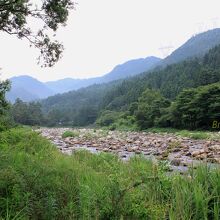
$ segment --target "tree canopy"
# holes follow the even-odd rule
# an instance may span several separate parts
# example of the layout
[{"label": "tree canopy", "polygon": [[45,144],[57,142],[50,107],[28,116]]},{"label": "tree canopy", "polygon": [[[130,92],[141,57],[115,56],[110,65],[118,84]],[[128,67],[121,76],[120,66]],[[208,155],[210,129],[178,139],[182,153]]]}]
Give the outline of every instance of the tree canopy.
[{"label": "tree canopy", "polygon": [[[14,35],[20,39],[27,39],[31,45],[39,49],[40,53],[38,61],[42,66],[52,66],[60,59],[63,49],[63,45],[57,41],[53,39],[52,32],[54,35],[60,25],[65,25],[68,17],[69,11],[71,9],[74,7],[74,3],[70,0],[43,0],[39,1],[27,0],[0,0],[0,30],[9,34]],[[36,27],[38,27],[36,31]]]},{"label": "tree canopy", "polygon": [[10,84],[8,80],[4,81],[0,81],[0,117],[4,112],[5,110],[8,105],[8,103],[5,98],[5,94],[10,88]]}]

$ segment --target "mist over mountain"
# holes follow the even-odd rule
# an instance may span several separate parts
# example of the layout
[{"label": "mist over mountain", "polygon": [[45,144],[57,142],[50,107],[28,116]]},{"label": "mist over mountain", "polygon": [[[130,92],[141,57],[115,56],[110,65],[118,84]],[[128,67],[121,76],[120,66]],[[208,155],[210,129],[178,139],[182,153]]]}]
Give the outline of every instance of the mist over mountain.
[{"label": "mist over mountain", "polygon": [[45,84],[32,77],[25,75],[21,76],[15,77],[10,78],[11,84],[11,89],[6,95],[7,99],[12,102],[13,102],[18,98],[22,99],[24,101],[31,101],[39,99],[42,99],[55,94],[55,92],[54,92],[48,88]]},{"label": "mist over mountain", "polygon": [[56,81],[47,82],[46,84],[49,88],[57,93],[62,93],[70,91],[79,89],[83,87],[86,87],[90,85],[95,84],[105,83],[120,79],[124,79],[138,74],[149,70],[155,67],[162,60],[159,58],[155,57],[151,57],[143,58],[139,59],[131,60],[115,67],[112,71],[101,77],[97,77],[88,79],[74,79],[68,78]]}]

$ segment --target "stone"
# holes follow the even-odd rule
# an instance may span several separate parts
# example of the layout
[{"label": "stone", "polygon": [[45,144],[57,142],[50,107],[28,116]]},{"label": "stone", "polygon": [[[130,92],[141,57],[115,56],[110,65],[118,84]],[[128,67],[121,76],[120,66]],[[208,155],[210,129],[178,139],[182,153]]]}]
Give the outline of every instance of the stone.
[{"label": "stone", "polygon": [[196,155],[196,159],[206,159],[207,158],[207,154],[205,153],[201,154],[200,153],[197,157]]},{"label": "stone", "polygon": [[211,150],[220,152],[220,145],[214,145],[210,147]]},{"label": "stone", "polygon": [[120,148],[117,146],[110,146],[109,149],[114,150],[116,150]]},{"label": "stone", "polygon": [[220,158],[213,158],[213,159],[216,163],[220,164]]},{"label": "stone", "polygon": [[187,156],[191,156],[191,154],[192,153],[188,152],[184,155]]},{"label": "stone", "polygon": [[203,149],[195,151],[194,151],[191,153],[193,157],[196,157],[201,154],[205,153],[205,150]]},{"label": "stone", "polygon": [[180,165],[181,161],[182,160],[178,159],[174,158],[176,159],[171,160],[171,163],[170,161],[171,165],[178,166]]},{"label": "stone", "polygon": [[182,150],[178,148],[175,148],[171,151],[174,152],[178,152]]}]

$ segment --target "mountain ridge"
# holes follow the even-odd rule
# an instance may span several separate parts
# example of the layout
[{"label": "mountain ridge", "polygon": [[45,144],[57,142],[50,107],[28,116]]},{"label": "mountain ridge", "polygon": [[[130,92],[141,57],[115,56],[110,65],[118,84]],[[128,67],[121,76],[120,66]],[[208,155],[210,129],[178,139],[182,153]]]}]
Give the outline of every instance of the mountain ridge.
[{"label": "mountain ridge", "polygon": [[[28,97],[23,97],[24,101],[30,101],[47,97],[56,94],[68,92],[73,90],[77,90],[94,84],[98,84],[107,83],[116,80],[129,78],[142,73],[151,71],[155,69],[165,68],[167,66],[171,64],[177,63],[181,61],[189,59],[193,57],[201,57],[212,48],[220,43],[220,28],[210,30],[199,34],[191,38],[178,48],[170,55],[164,59],[162,59],[152,56],[146,58],[142,58],[128,61],[122,64],[115,66],[112,71],[100,77],[91,78],[87,79],[77,79],[67,78],[55,81],[43,83],[37,80],[36,81],[39,87],[41,88],[40,91],[36,91],[36,89],[29,88],[32,83],[21,83],[19,91],[18,86],[14,86],[12,82],[12,90],[6,95],[10,101],[14,101],[17,97],[22,99],[22,95],[18,95],[24,92],[26,96],[30,95],[29,99]],[[15,78],[16,78],[18,82],[19,77],[13,77],[12,81],[16,81]],[[34,78],[31,77],[33,81]],[[38,84],[41,83],[41,86]],[[26,94],[24,91],[25,88]],[[44,91],[44,94],[41,92]]]},{"label": "mountain ridge", "polygon": [[53,91],[48,88],[45,84],[34,78],[30,76],[26,75],[20,75],[22,76],[18,76],[10,78],[11,84],[11,90],[6,94],[6,98],[10,101],[13,102],[18,98],[22,99],[24,101],[31,101],[39,99],[47,98],[47,97],[55,94]]},{"label": "mountain ridge", "polygon": [[[130,60],[124,63],[120,64],[116,66],[108,73],[100,77],[97,77],[85,79],[79,79],[67,78],[55,81],[46,82],[46,85],[51,89],[57,92],[58,93],[62,93],[67,92],[73,90],[75,90],[95,84],[105,83],[120,79],[124,79],[135,75],[149,70],[157,65],[161,60],[160,58],[153,56],[148,57]],[[57,90],[58,87],[61,87],[61,89]]]}]

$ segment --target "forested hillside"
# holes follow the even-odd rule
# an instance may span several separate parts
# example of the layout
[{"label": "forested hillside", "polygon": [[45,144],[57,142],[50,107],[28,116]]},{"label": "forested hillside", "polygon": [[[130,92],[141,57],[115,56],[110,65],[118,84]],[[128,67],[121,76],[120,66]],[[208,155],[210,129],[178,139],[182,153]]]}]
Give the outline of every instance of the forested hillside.
[{"label": "forested hillside", "polygon": [[160,63],[161,59],[156,57],[145,57],[147,58],[142,58],[128,61],[113,68],[113,70],[106,74],[100,77],[91,78],[87,79],[75,79],[69,78],[55,81],[47,82],[46,85],[51,89],[57,93],[62,93],[74,90],[77,90],[81,88],[87,87],[94,84],[98,84],[110,82],[115,81],[113,80],[125,79],[132,76],[136,75],[154,68],[155,67]]},{"label": "forested hillside", "polygon": [[107,92],[111,90],[114,86],[118,85],[122,81],[118,81],[100,85],[95,85],[75,91],[70,92],[50,97],[46,99],[41,102],[43,111],[47,116],[47,118],[49,125],[57,125],[59,124],[73,126],[71,125],[81,126],[91,124],[95,121],[98,115],[100,108],[100,100],[102,100]]},{"label": "forested hillside", "polygon": [[196,35],[191,38],[184,44],[161,62],[160,65],[164,67],[164,66],[176,63],[194,57],[200,57],[204,56],[207,51],[219,44],[220,44],[220,28],[215,28],[217,29],[210,30],[200,34]]},{"label": "forested hillside", "polygon": [[[170,65],[162,70],[157,70],[139,75],[135,77],[122,81],[116,81],[111,83],[91,86],[80,90],[50,97],[41,102],[44,115],[43,124],[52,126],[56,125],[83,126],[93,124],[97,119],[97,124],[107,126],[114,124],[113,129],[119,123],[123,124],[134,125],[141,129],[145,129],[154,126],[170,126],[182,128],[184,127],[192,129],[199,128],[208,128],[210,124],[210,120],[218,119],[220,110],[218,104],[220,101],[213,96],[213,105],[215,105],[215,112],[206,117],[208,121],[204,123],[205,118],[203,116],[202,122],[195,122],[193,125],[177,123],[174,119],[175,103],[181,103],[182,106],[186,102],[180,102],[181,97],[180,93],[185,97],[186,93],[181,93],[185,89],[195,88],[215,83],[220,81],[220,45],[209,51],[203,58],[195,58],[176,64]],[[218,84],[208,87],[202,87],[197,91],[205,91],[217,96],[220,94]],[[196,102],[196,96],[190,95],[190,99]],[[146,119],[146,114],[150,115],[153,114],[151,119]],[[208,107],[206,101],[204,97],[204,106]],[[149,101],[149,95],[153,97]],[[158,115],[153,115],[156,111]],[[159,108],[160,112],[157,111]]]},{"label": "forested hillside", "polygon": [[203,58],[193,58],[190,60],[167,66],[164,70],[153,71],[149,73],[140,75],[134,78],[125,81],[120,85],[114,88],[109,92],[105,96],[102,104],[104,108],[113,109],[119,109],[129,104],[138,99],[141,94],[146,88],[150,88],[160,90],[161,94],[165,97],[172,100],[185,88],[191,88],[212,83],[218,82],[220,79],[220,46],[217,46],[209,51]]}]

